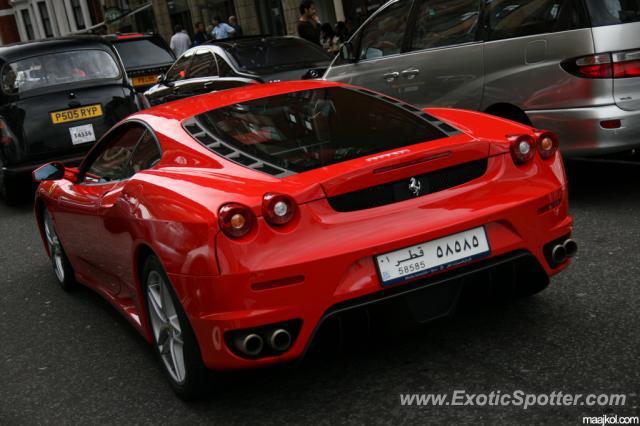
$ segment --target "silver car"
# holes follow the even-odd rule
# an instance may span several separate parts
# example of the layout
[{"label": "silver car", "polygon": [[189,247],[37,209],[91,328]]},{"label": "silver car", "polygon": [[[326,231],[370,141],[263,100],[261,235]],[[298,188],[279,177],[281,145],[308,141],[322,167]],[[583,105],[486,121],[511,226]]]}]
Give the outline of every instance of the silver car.
[{"label": "silver car", "polygon": [[346,82],[370,88],[421,106],[442,106],[479,110],[557,132],[561,138],[563,152],[568,155],[592,155],[629,150],[640,146],[640,0],[394,0],[388,2],[366,21],[345,45],[325,74],[324,79]]}]

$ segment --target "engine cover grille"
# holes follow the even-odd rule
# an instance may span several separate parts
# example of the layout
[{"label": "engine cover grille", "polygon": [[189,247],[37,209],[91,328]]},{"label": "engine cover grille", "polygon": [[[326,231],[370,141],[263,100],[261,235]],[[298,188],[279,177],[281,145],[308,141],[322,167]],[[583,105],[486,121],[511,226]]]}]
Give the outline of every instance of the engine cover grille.
[{"label": "engine cover grille", "polygon": [[329,203],[333,209],[339,212],[349,212],[373,208],[420,197],[458,186],[476,179],[482,176],[486,173],[488,163],[487,158],[459,165],[396,181],[351,192],[328,198]]}]

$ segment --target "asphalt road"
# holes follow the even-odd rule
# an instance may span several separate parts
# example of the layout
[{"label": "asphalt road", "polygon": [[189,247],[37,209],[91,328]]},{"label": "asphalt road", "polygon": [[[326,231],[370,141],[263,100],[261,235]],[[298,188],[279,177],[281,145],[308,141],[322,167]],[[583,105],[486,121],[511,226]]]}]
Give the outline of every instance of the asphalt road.
[{"label": "asphalt road", "polygon": [[[185,404],[176,398],[163,377],[148,345],[107,303],[88,290],[69,295],[58,288],[36,232],[30,206],[0,209],[0,424],[137,423],[171,424],[294,423],[298,424],[371,423],[525,423],[582,424],[582,417],[607,414],[640,415],[640,254],[640,166],[631,166],[579,163],[570,165],[571,206],[576,222],[575,237],[582,247],[571,269],[553,279],[551,287],[538,296],[501,305],[467,309],[451,319],[394,333],[377,333],[354,348],[317,355],[296,366],[222,376],[212,383],[210,395],[200,402]],[[481,407],[475,406],[401,407],[399,393],[452,393],[455,389],[476,393],[524,391],[530,393],[618,393],[628,395],[626,407]]]}]

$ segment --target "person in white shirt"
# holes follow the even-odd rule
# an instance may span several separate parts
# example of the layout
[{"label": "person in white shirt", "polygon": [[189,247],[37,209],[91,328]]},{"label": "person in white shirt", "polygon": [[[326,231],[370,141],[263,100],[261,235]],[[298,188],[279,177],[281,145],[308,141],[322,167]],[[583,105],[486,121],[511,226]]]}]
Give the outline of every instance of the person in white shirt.
[{"label": "person in white shirt", "polygon": [[191,47],[191,41],[189,35],[183,30],[181,25],[175,25],[175,34],[171,38],[170,43],[170,47],[178,58],[180,56]]},{"label": "person in white shirt", "polygon": [[217,40],[224,39],[235,36],[235,29],[231,26],[221,21],[220,17],[217,16],[213,18],[212,23],[214,27],[211,33],[212,37]]}]

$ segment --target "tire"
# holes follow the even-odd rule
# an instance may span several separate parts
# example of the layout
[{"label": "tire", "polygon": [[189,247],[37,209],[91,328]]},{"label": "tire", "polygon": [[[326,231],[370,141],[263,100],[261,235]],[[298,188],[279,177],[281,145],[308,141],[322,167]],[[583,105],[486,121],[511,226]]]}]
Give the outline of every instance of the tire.
[{"label": "tire", "polygon": [[208,371],[203,364],[199,346],[187,317],[159,260],[154,256],[149,256],[145,262],[142,275],[146,307],[149,325],[152,332],[154,352],[158,358],[163,371],[175,393],[183,400],[192,400],[201,396],[204,392],[208,375]]},{"label": "tire", "polygon": [[514,107],[515,108],[497,108],[493,110],[491,109],[487,110],[487,113],[493,115],[513,121],[529,126],[532,126],[532,124],[526,113]]},{"label": "tire", "polygon": [[49,255],[51,260],[53,269],[59,284],[64,291],[70,292],[78,289],[79,285],[75,279],[75,273],[65,253],[54,226],[50,213],[44,208],[42,218]]}]

